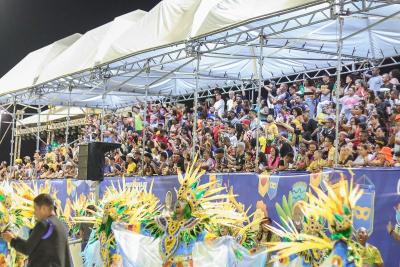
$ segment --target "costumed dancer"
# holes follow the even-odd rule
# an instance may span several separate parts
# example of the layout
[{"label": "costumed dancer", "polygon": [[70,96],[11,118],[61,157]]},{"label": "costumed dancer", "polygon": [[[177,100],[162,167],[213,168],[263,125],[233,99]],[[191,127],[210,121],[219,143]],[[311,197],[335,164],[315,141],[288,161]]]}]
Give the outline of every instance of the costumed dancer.
[{"label": "costumed dancer", "polygon": [[[8,209],[10,214],[15,214],[13,227],[7,228],[23,239],[28,239],[31,231],[35,226],[36,222],[34,214],[34,201],[35,197],[41,194],[48,194],[53,199],[54,211],[59,219],[67,226],[69,216],[68,211],[69,209],[68,202],[65,206],[66,214],[61,208],[61,202],[57,197],[57,192],[52,190],[49,181],[45,181],[41,186],[38,182],[31,180],[29,184],[24,182],[20,183],[10,183],[8,188],[13,192],[12,199],[13,207]],[[11,250],[13,257],[13,266],[25,266],[25,262],[27,258],[24,254],[17,252],[13,249]],[[2,188],[6,188],[4,185]]]},{"label": "costumed dancer", "polygon": [[[8,181],[3,181],[0,186],[0,232],[5,232],[10,231],[26,238],[29,236],[29,230],[35,226],[33,202],[34,197],[33,192],[46,192],[50,191],[48,183],[41,187],[38,187],[36,183],[32,184],[33,189],[24,183],[11,183]],[[6,264],[3,266],[23,266],[27,256],[17,252],[9,246],[7,244],[4,240],[0,240],[1,247],[0,256],[0,264]]]},{"label": "costumed dancer", "polygon": [[40,194],[33,199],[34,205],[34,213],[35,217],[38,221],[32,230],[27,240],[21,238],[9,231],[2,232],[2,238],[8,242],[15,250],[28,256],[28,267],[33,267],[38,266],[49,267],[54,266],[67,267],[71,267],[68,239],[68,231],[64,224],[56,217],[55,210],[55,203],[49,194]]},{"label": "costumed dancer", "polygon": [[151,193],[152,189],[152,183],[149,191],[144,190],[133,187],[125,183],[125,179],[122,179],[122,185],[118,183],[118,187],[112,186],[107,188],[106,192],[98,205],[90,209],[86,208],[83,200],[79,200],[72,204],[75,215],[72,219],[74,224],[80,224],[84,223],[93,225],[93,229],[86,247],[83,253],[84,266],[90,267],[115,266],[120,264],[121,258],[116,249],[115,238],[111,228],[113,222],[117,222],[129,224],[133,224],[138,220],[144,220],[149,216],[160,213],[159,199]]},{"label": "costumed dancer", "polygon": [[[173,213],[167,212],[163,215],[156,215],[146,220],[139,220],[138,224],[126,226],[115,224],[113,229],[117,240],[118,246],[124,254],[124,265],[131,266],[184,266],[222,266],[264,266],[266,252],[252,256],[248,251],[231,237],[216,239],[213,233],[217,232],[221,235],[234,235],[237,241],[244,245],[253,243],[248,241],[252,239],[251,225],[242,226],[251,219],[244,215],[244,210],[231,202],[234,196],[232,191],[228,194],[221,194],[226,188],[218,186],[216,181],[203,184],[200,184],[200,179],[203,173],[199,173],[199,168],[194,168],[195,164],[191,164],[184,177],[179,173],[178,178],[181,185],[177,193],[177,199]],[[120,228],[135,229],[129,232],[124,232]],[[133,243],[139,243],[134,249],[129,245]],[[221,249],[226,252],[221,258]]]},{"label": "costumed dancer", "polygon": [[[280,236],[285,241],[281,242],[269,243],[271,246],[267,251],[278,251],[275,260],[279,260],[284,266],[338,266],[354,267],[362,266],[362,260],[358,252],[360,245],[351,239],[353,227],[352,212],[357,200],[361,197],[363,191],[356,187],[353,188],[353,183],[348,184],[348,182],[342,178],[337,184],[330,185],[324,181],[327,193],[316,187],[311,186],[316,194],[308,193],[308,202],[302,201],[302,208],[305,218],[305,229],[309,234],[298,232],[291,219],[283,220],[283,226],[278,225],[278,228],[269,226],[270,230]],[[329,238],[322,233],[323,220],[327,222],[330,234]],[[330,251],[329,255],[324,255],[325,251]],[[304,260],[310,260],[311,262],[307,264]]]},{"label": "costumed dancer", "polygon": [[[0,232],[2,233],[13,228],[17,228],[21,227],[22,219],[17,211],[20,210],[15,206],[16,202],[12,198],[14,195],[13,189],[8,182],[5,181],[1,183],[0,192]],[[0,267],[12,266],[13,262],[11,252],[8,245],[6,241],[0,238]]]},{"label": "costumed dancer", "polygon": [[[245,234],[247,231],[240,231],[238,225],[242,226],[247,217],[244,217],[242,213],[236,211],[232,205],[227,209],[227,200],[231,196],[220,193],[227,188],[219,186],[216,181],[201,184],[200,179],[204,173],[199,167],[195,168],[195,163],[193,163],[186,172],[184,177],[180,171],[178,174],[178,178],[180,185],[177,195],[174,211],[172,215],[155,215],[145,220],[138,220],[138,224],[125,226],[125,227],[135,232],[138,238],[148,236],[156,239],[158,243],[158,249],[151,251],[150,244],[140,247],[150,256],[145,259],[152,258],[155,260],[145,262],[139,256],[137,259],[127,258],[132,266],[144,266],[185,267],[193,266],[194,261],[192,253],[196,243],[202,241],[213,240],[217,237],[212,233],[219,228],[233,229],[240,234]],[[135,254],[133,252],[128,255]]]}]

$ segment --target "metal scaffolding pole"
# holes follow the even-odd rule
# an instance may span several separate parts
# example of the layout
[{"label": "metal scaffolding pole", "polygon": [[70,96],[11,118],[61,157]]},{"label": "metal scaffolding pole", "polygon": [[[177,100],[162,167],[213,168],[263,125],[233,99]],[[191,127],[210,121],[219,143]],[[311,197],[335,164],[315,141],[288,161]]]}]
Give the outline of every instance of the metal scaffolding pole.
[{"label": "metal scaffolding pole", "polygon": [[104,140],[104,123],[105,111],[104,106],[105,100],[104,102],[105,95],[103,95],[103,99],[102,103],[103,101],[101,116],[100,134],[100,141],[103,142]]},{"label": "metal scaffolding pole", "polygon": [[142,175],[144,175],[144,156],[145,152],[147,135],[146,131],[147,127],[146,123],[147,121],[148,102],[149,78],[150,70],[149,66],[147,66],[146,73],[145,95],[144,112],[144,122],[145,122],[143,130],[142,143],[142,167],[141,165],[142,171]]},{"label": "metal scaffolding pole", "polygon": [[197,50],[196,55],[197,61],[197,65],[195,75],[195,81],[194,102],[194,108],[193,113],[194,111],[193,124],[193,142],[191,154],[191,159],[194,160],[196,152],[195,145],[196,147],[197,135],[197,125],[198,115],[197,111],[198,101],[199,78],[200,57],[200,54]]},{"label": "metal scaffolding pole", "polygon": [[340,116],[339,109],[339,99],[341,82],[340,77],[341,79],[341,67],[342,69],[341,62],[342,52],[343,42],[342,38],[343,30],[344,19],[341,15],[342,11],[342,5],[341,0],[339,0],[339,9],[338,13],[337,22],[339,26],[338,40],[337,44],[338,54],[337,73],[336,90],[336,97],[335,95],[336,103],[336,129],[335,142],[334,144],[335,148],[335,152],[334,165],[336,166],[338,165],[339,149],[339,145],[338,147],[339,141],[338,142],[339,133],[339,120],[340,122],[339,114]]},{"label": "metal scaffolding pole", "polygon": [[259,147],[259,133],[260,121],[261,101],[261,93],[263,82],[262,73],[264,57],[263,56],[263,50],[264,42],[263,29],[261,29],[260,37],[260,51],[259,60],[258,81],[258,86],[257,107],[257,114],[256,135],[256,169],[258,165],[258,164],[260,148]]},{"label": "metal scaffolding pole", "polygon": [[39,105],[37,109],[38,115],[37,127],[36,144],[36,152],[38,152],[39,154],[40,148],[40,133],[41,117],[41,106]]},{"label": "metal scaffolding pole", "polygon": [[13,166],[14,164],[14,145],[15,131],[16,133],[15,129],[16,111],[16,102],[14,97],[13,107],[12,122],[12,130],[11,143],[10,160],[10,166]]},{"label": "metal scaffolding pole", "polygon": [[68,102],[67,119],[67,123],[65,133],[65,146],[69,145],[68,144],[69,133],[70,119],[70,112],[71,100],[71,96],[72,88],[69,88],[69,98]]}]

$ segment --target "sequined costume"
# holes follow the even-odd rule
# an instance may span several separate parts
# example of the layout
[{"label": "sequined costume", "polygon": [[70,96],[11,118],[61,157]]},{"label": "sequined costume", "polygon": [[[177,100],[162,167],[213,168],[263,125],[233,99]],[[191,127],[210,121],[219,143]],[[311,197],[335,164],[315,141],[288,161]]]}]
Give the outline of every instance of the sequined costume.
[{"label": "sequined costume", "polygon": [[[109,266],[119,260],[120,256],[116,252],[116,245],[114,236],[111,227],[113,222],[119,222],[134,225],[139,221],[155,214],[159,214],[160,207],[158,198],[151,193],[152,184],[149,191],[130,186],[125,183],[125,179],[122,179],[122,182],[115,186],[108,187],[104,195],[94,211],[89,211],[85,208],[90,204],[84,199],[77,199],[72,205],[73,213],[71,222],[75,225],[83,223],[89,223],[93,224],[93,232],[90,237],[88,244],[83,253],[84,263],[85,266]],[[100,259],[97,255],[100,249]]]},{"label": "sequined costume", "polygon": [[[302,201],[302,209],[304,216],[303,232],[298,231],[290,218],[282,220],[284,225],[276,227],[270,227],[271,230],[282,238],[285,242],[280,242],[270,243],[269,251],[276,251],[277,255],[275,259],[283,263],[288,264],[295,259],[301,258],[302,266],[336,266],[357,267],[362,266],[362,260],[359,254],[359,244],[351,240],[352,227],[353,223],[352,218],[352,211],[355,206],[356,201],[360,198],[362,191],[357,187],[353,188],[353,182],[350,183],[342,178],[337,184],[332,185],[325,183],[326,193],[319,188],[312,186],[315,194],[308,193],[308,201]],[[331,236],[326,236],[323,231],[325,221]]]},{"label": "sequined costume", "polygon": [[143,235],[151,236],[160,240],[159,245],[159,251],[164,267],[193,266],[192,254],[192,250],[196,242],[212,239],[216,237],[213,233],[218,227],[225,226],[234,229],[239,233],[239,224],[241,227],[247,218],[230,204],[231,208],[227,208],[227,200],[231,197],[227,194],[222,193],[226,188],[217,185],[216,181],[201,184],[200,178],[205,174],[197,167],[193,163],[184,176],[180,172],[178,176],[180,187],[177,193],[175,209],[172,216],[158,215],[148,216],[137,223],[129,226],[134,231]]}]

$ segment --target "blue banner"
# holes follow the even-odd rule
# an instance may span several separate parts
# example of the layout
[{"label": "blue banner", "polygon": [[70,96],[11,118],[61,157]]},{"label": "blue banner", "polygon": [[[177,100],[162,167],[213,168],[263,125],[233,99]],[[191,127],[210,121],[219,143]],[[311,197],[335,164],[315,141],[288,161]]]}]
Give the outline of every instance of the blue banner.
[{"label": "blue banner", "polygon": [[[281,203],[283,196],[287,197],[291,191],[293,209],[295,213],[297,202],[306,198],[306,194],[310,189],[310,185],[320,186],[324,191],[323,180],[334,182],[341,177],[354,180],[364,191],[363,195],[357,203],[354,213],[354,222],[355,228],[363,227],[367,228],[371,236],[368,242],[380,250],[386,266],[399,266],[400,258],[398,251],[400,247],[400,242],[396,242],[387,232],[386,225],[390,222],[400,230],[400,168],[372,168],[344,169],[328,169],[322,173],[314,174],[303,172],[287,172],[274,174],[260,175],[252,173],[232,174],[208,174],[203,177],[203,181],[215,181],[228,188],[233,186],[234,193],[238,195],[237,200],[251,207],[251,212],[255,212],[257,207],[267,207],[259,211],[263,214],[267,213],[275,221],[280,222],[275,208],[275,203]],[[160,177],[125,177],[126,183],[135,186],[149,189],[153,182],[153,193],[164,202],[166,192],[170,191],[174,193],[174,189],[180,187],[176,176],[164,176]],[[90,181],[68,180],[51,180],[52,189],[57,191],[57,196],[64,205],[68,198],[72,200],[81,194],[90,194]],[[99,193],[101,198],[107,188],[112,185],[116,186],[123,180],[119,177],[109,177],[100,183]],[[39,180],[37,184],[42,185],[44,181]],[[299,217],[295,214],[294,218]]]}]

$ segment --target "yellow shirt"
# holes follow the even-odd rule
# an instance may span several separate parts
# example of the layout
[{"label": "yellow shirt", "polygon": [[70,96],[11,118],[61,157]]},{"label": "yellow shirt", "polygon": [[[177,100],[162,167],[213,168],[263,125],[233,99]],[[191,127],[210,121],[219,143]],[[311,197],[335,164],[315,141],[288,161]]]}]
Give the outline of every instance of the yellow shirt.
[{"label": "yellow shirt", "polygon": [[265,127],[265,131],[267,135],[270,134],[272,134],[274,137],[274,139],[279,136],[278,128],[276,124],[274,123],[268,123]]},{"label": "yellow shirt", "polygon": [[316,160],[312,161],[307,169],[307,171],[312,171],[316,170],[321,169],[321,168],[326,166],[326,161],[322,159],[318,160]]},{"label": "yellow shirt", "polygon": [[267,141],[266,137],[262,136],[260,137],[259,138],[260,151],[264,153],[265,153],[265,152]]},{"label": "yellow shirt", "polygon": [[379,251],[376,247],[371,245],[367,243],[365,247],[362,247],[360,251],[360,255],[362,259],[362,262],[363,266],[375,266],[375,264],[382,264],[383,262],[383,260]]},{"label": "yellow shirt", "polygon": [[332,161],[333,162],[335,158],[335,148],[333,146],[329,149],[328,154],[328,161]]},{"label": "yellow shirt", "polygon": [[293,122],[291,123],[295,124],[296,127],[302,127],[302,123],[299,121],[301,120],[295,119],[291,121]]},{"label": "yellow shirt", "polygon": [[61,146],[63,147],[60,147],[60,151],[61,155],[66,156],[67,154],[67,148],[65,146]]},{"label": "yellow shirt", "polygon": [[126,171],[127,174],[133,174],[135,171],[137,166],[136,165],[134,162],[132,162],[128,164]]},{"label": "yellow shirt", "polygon": [[49,162],[53,163],[56,162],[56,154],[53,152],[48,152],[45,156],[46,159],[49,164]]},{"label": "yellow shirt", "polygon": [[328,115],[323,113],[318,113],[316,117],[316,119],[319,125],[320,124],[321,124],[327,120]]}]

